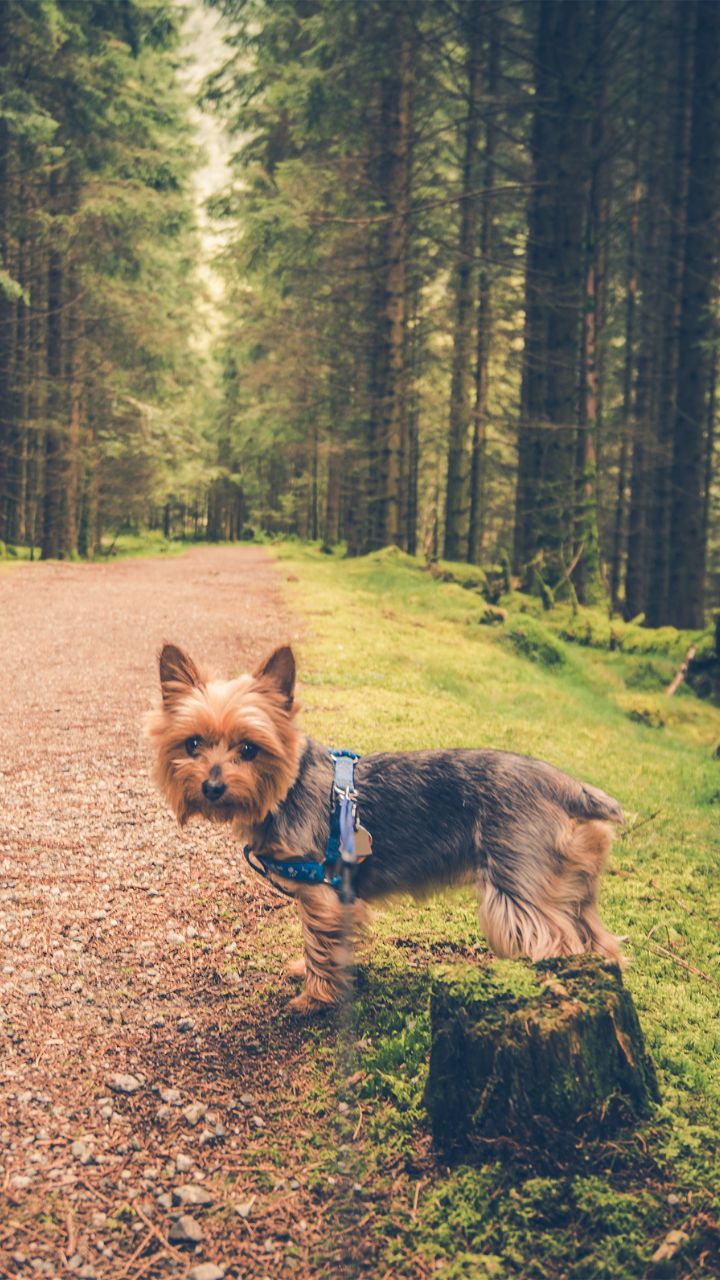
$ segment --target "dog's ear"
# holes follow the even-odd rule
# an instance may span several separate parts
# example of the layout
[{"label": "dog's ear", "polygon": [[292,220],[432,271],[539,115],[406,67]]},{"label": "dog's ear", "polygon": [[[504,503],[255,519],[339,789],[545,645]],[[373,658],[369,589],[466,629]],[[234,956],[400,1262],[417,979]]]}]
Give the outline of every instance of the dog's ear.
[{"label": "dog's ear", "polygon": [[271,683],[281,692],[289,709],[293,704],[296,670],[294,655],[290,646],[285,645],[274,650],[261,664],[254,673],[256,679]]},{"label": "dog's ear", "polygon": [[189,688],[196,687],[202,683],[200,675],[192,659],[180,648],[171,644],[164,644],[159,656],[159,664],[160,678],[163,701],[167,703],[187,692]]}]

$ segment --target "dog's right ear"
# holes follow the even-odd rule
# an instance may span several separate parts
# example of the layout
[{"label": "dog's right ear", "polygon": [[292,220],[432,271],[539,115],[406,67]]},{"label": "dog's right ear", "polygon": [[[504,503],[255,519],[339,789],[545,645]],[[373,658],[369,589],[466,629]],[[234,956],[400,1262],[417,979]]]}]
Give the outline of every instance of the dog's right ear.
[{"label": "dog's right ear", "polygon": [[186,693],[189,688],[196,687],[202,683],[200,675],[193,661],[183,650],[172,644],[164,644],[159,656],[159,664],[160,678],[163,701],[168,703]]}]

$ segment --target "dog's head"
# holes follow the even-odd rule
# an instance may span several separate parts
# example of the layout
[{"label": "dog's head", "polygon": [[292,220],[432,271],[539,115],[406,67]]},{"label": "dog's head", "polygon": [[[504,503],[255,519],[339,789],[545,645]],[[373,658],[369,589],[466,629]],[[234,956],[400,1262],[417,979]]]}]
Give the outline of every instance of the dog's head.
[{"label": "dog's head", "polygon": [[146,729],[155,751],[155,778],[182,825],[195,814],[213,821],[236,821],[243,829],[262,821],[290,789],[297,773],[301,735],[293,723],[294,713],[295,660],[291,648],[285,645],[272,652],[254,672],[229,681],[207,680],[189,656],[178,647],[166,643],[159,657],[161,700],[148,717]]}]

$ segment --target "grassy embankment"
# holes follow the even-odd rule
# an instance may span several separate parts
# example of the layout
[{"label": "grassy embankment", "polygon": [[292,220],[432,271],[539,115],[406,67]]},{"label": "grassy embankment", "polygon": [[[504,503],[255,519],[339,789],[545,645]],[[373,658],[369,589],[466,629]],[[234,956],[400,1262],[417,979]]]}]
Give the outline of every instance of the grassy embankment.
[{"label": "grassy embankment", "polygon": [[[720,897],[718,890],[720,763],[712,754],[720,738],[720,712],[684,690],[663,708],[664,728],[634,722],[640,689],[673,670],[674,657],[605,651],[563,642],[552,631],[552,614],[512,637],[514,626],[479,626],[484,601],[456,585],[438,582],[396,552],[352,562],[322,557],[312,550],[287,545],[277,553],[290,604],[306,625],[299,653],[304,726],[323,741],[360,750],[485,745],[541,756],[619,797],[629,815],[602,892],[602,912],[610,928],[627,936],[632,966],[626,975],[657,1067],[664,1102],[641,1132],[584,1152],[575,1171],[492,1164],[449,1170],[433,1162],[421,1098],[429,1045],[426,966],[434,960],[484,955],[473,896],[464,890],[423,904],[395,901],[377,915],[372,950],[361,971],[349,1029],[327,1021],[307,1030],[315,1065],[304,1105],[319,1116],[311,1147],[318,1178],[334,1168],[358,1184],[334,1226],[345,1231],[344,1273],[443,1277],[577,1277],[697,1276],[717,1274],[720,1098],[718,1002],[720,995]],[[298,948],[297,925],[284,911],[268,917],[266,955],[284,956]],[[359,1070],[364,1076],[342,1098],[338,1121],[338,1081]]]},{"label": "grassy embankment", "polygon": [[[190,545],[195,545],[192,541],[175,538],[166,538],[161,531],[144,531],[137,533],[123,533],[116,536],[108,534],[103,536],[101,544],[92,561],[87,561],[78,555],[74,560],[79,563],[103,563],[117,559],[161,555],[177,555],[187,550]],[[40,563],[41,551],[40,547],[12,546],[0,542],[0,567],[6,567],[20,563]]]}]

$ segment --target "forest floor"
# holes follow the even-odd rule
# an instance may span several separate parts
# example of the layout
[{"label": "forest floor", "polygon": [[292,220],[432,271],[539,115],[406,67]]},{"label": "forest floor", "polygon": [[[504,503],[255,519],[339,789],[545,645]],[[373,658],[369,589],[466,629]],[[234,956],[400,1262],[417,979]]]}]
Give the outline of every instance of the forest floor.
[{"label": "forest floor", "polygon": [[[720,1274],[718,1191],[720,916],[717,873],[720,713],[683,696],[673,722],[660,731],[628,720],[622,698],[649,666],[573,647],[561,668],[547,669],[516,653],[493,628],[476,626],[482,603],[469,592],[431,579],[392,554],[353,564],[288,547],[273,559],[262,548],[196,548],[179,557],[89,565],[37,564],[0,570],[5,705],[0,730],[0,1276],[18,1280],[34,1275],[130,1280],[194,1276],[394,1279],[702,1277]],[[374,949],[361,966],[356,1001],[341,1015],[300,1022],[285,1011],[292,988],[282,966],[300,947],[293,907],[249,873],[228,832],[192,824],[181,833],[152,787],[140,723],[156,689],[156,652],[163,639],[174,640],[224,674],[245,670],[288,637],[299,646],[305,726],[328,742],[358,749],[487,744],[539,754],[620,796],[630,815],[602,893],[608,927],[630,936],[628,979],[660,1078],[664,1103],[646,1126],[616,1142],[584,1150],[578,1167],[553,1170],[500,1164],[446,1168],[433,1155],[421,1102],[428,1047],[427,970],[434,959],[488,962],[471,896],[463,892],[419,906],[403,899],[376,916]]]}]

